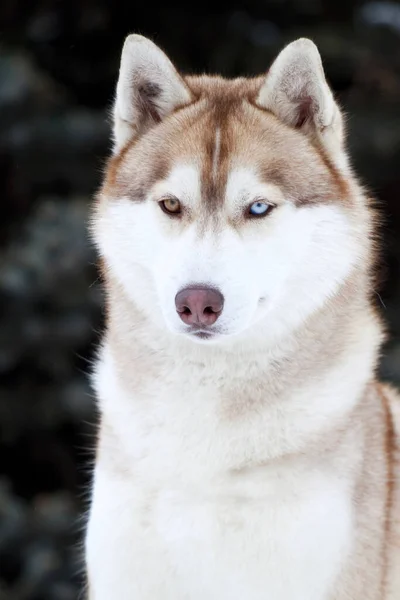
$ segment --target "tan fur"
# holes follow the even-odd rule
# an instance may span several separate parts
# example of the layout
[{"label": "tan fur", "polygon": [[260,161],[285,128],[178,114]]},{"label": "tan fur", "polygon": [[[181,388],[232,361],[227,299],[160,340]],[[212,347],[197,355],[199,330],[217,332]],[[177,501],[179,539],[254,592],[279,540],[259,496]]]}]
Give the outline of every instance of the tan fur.
[{"label": "tan fur", "polygon": [[[257,155],[260,174],[268,181],[272,181],[282,186],[295,203],[334,201],[338,194],[344,200],[349,196],[348,183],[333,164],[322,146],[306,138],[300,133],[282,125],[276,117],[256,104],[255,97],[262,83],[261,79],[248,80],[240,79],[231,81],[216,77],[203,76],[185,78],[197,101],[184,108],[180,108],[155,130],[142,138],[133,137],[117,156],[111,158],[106,173],[104,193],[111,193],[116,197],[126,195],[138,200],[159,179],[164,178],[177,158],[199,158],[203,165],[203,187],[205,200],[213,206],[222,200],[227,170],[235,163],[244,164]],[[218,181],[212,177],[212,168],[215,132],[218,127],[221,132]],[[312,176],[314,185],[311,197],[309,182]],[[140,159],[140,169],[135,170],[135,164]]]}]

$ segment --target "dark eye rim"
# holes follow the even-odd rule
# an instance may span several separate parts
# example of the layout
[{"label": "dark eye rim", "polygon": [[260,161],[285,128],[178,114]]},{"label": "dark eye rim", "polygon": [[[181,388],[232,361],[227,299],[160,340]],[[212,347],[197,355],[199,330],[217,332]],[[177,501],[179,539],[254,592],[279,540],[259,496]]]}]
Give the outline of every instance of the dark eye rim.
[{"label": "dark eye rim", "polygon": [[[173,196],[166,196],[158,201],[158,203],[162,211],[166,214],[171,217],[177,217],[181,216],[182,212],[182,207],[180,202],[179,199]],[[171,200],[173,200],[177,202],[180,208],[176,211],[171,211],[166,208],[165,203],[165,202]]]},{"label": "dark eye rim", "polygon": [[[270,215],[272,211],[276,208],[276,205],[275,205],[263,198],[258,198],[260,199],[256,199],[251,202],[246,209],[245,213],[247,218],[254,219],[259,219],[264,218]],[[264,213],[256,214],[251,213],[251,207],[257,203],[261,203],[266,205],[267,209]]]}]

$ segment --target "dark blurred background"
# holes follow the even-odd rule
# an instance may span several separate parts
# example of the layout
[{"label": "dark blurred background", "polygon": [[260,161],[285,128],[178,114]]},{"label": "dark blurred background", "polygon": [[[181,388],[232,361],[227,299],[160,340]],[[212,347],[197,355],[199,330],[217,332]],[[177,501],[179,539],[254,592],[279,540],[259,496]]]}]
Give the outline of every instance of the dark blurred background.
[{"label": "dark blurred background", "polygon": [[391,1],[285,0],[258,0],[178,4],[108,0],[0,0],[0,516],[0,600],[71,600],[80,597],[79,540],[94,443],[96,416],[87,377],[102,325],[102,296],[96,268],[96,257],[86,233],[89,203],[99,183],[104,160],[110,150],[108,119],[124,36],[131,31],[148,35],[161,45],[185,72],[218,71],[230,76],[264,72],[281,47],[298,36],[309,36],[319,45],[329,80],[348,113],[349,141],[355,167],[364,182],[380,202],[385,219],[382,282],[377,299],[388,323],[392,339],[384,351],[381,369],[382,377],[400,384],[400,4]]}]

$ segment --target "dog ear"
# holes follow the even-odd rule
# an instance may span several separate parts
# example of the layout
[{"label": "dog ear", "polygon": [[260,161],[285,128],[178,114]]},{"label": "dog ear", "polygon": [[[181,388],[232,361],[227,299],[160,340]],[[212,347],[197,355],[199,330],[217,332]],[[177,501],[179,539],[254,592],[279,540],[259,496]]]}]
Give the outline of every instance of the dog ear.
[{"label": "dog ear", "polygon": [[142,133],[154,124],[159,122],[177,108],[188,103],[192,100],[190,91],[164,52],[148,39],[139,35],[129,35],[125,41],[122,52],[119,75],[114,106],[114,152],[118,152],[132,137]]},{"label": "dog ear", "polygon": [[301,130],[306,134],[316,136],[327,146],[328,150],[336,151],[341,148],[343,140],[343,120],[330,88],[326,81],[321,59],[318,49],[311,40],[302,38],[295,41],[284,48],[273,63],[262,85],[257,98],[257,105],[274,113],[281,121],[290,126]]}]

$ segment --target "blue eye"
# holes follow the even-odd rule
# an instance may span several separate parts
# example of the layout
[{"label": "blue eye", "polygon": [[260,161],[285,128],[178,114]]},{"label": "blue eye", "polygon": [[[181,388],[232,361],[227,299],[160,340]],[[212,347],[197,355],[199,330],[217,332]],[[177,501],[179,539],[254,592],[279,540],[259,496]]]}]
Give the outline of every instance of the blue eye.
[{"label": "blue eye", "polygon": [[249,214],[256,217],[265,216],[272,208],[272,206],[262,201],[256,201],[250,206],[249,210]]}]

